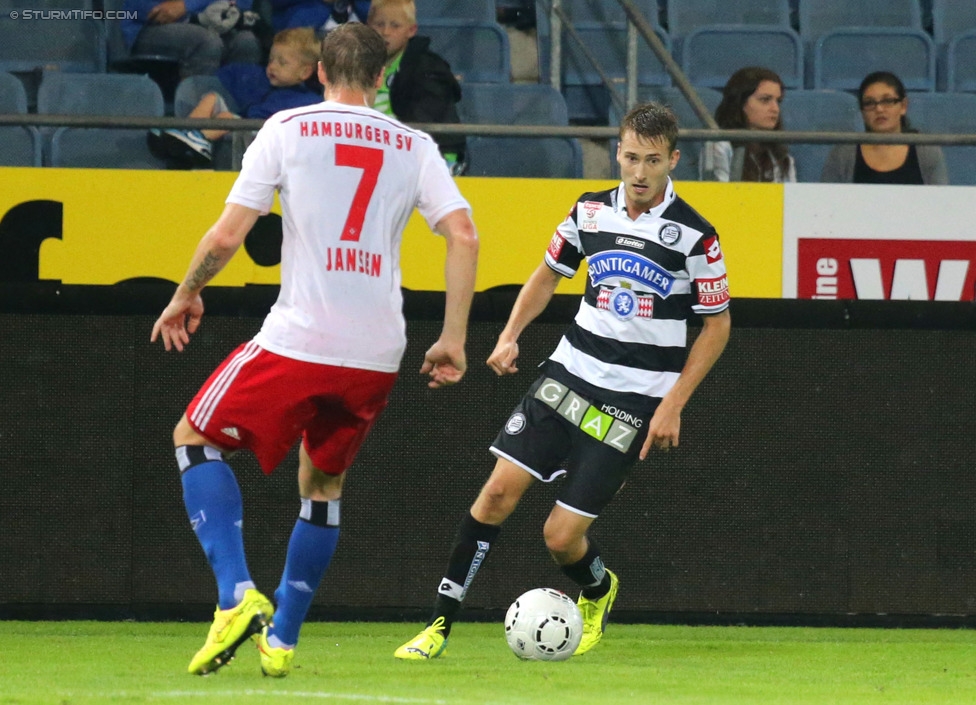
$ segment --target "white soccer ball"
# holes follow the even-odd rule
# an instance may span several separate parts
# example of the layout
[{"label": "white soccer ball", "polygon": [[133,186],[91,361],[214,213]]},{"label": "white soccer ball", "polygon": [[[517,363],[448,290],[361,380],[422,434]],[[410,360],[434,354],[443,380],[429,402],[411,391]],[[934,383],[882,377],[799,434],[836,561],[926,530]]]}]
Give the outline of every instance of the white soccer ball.
[{"label": "white soccer ball", "polygon": [[580,643],[583,631],[582,616],[575,602],[563,592],[549,588],[537,588],[524,593],[509,607],[505,620],[505,632],[508,645],[519,658],[529,660],[561,661],[570,658]]}]

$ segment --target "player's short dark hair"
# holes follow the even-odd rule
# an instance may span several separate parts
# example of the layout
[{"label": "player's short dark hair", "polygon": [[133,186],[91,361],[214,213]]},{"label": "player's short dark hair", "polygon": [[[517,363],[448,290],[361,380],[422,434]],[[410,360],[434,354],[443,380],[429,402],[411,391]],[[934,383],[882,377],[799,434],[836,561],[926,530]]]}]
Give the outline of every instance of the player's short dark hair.
[{"label": "player's short dark hair", "polygon": [[651,102],[647,102],[636,106],[629,111],[621,121],[619,134],[622,140],[625,132],[632,131],[639,138],[650,140],[663,139],[667,145],[669,152],[674,152],[678,136],[678,125],[677,118],[673,111],[666,106]]},{"label": "player's short dark hair", "polygon": [[377,77],[383,72],[387,58],[385,42],[377,32],[363,23],[345,23],[327,34],[322,43],[321,60],[328,83],[364,90],[368,90],[374,87]]}]

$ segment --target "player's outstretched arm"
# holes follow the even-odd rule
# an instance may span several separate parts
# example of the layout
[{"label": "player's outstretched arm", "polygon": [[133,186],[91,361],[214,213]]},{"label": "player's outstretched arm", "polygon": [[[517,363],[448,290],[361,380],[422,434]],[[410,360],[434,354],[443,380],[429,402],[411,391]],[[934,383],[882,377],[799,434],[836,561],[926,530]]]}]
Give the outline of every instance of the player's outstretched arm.
[{"label": "player's outstretched arm", "polygon": [[684,367],[676,383],[663,398],[650,422],[647,437],[639,455],[641,460],[645,459],[650,449],[654,447],[666,450],[679,445],[680,420],[681,412],[695,390],[711,369],[724,350],[730,335],[731,319],[729,310],[716,314],[703,316],[703,327],[691,348]]},{"label": "player's outstretched arm", "polygon": [[500,335],[495,348],[487,360],[488,366],[500,376],[519,372],[516,363],[519,352],[517,341],[521,333],[548,305],[562,277],[543,262],[537,268],[520,291],[512,310],[507,325]]},{"label": "player's outstretched arm", "polygon": [[203,301],[200,292],[223,268],[236,252],[260,215],[259,211],[236,204],[227,204],[221,216],[202,238],[193,256],[187,275],[177,289],[169,303],[153,326],[151,342],[161,337],[166,351],[176,348],[180,352],[189,341],[189,336],[197,330],[204,311]]},{"label": "player's outstretched arm", "polygon": [[440,337],[427,352],[420,372],[429,376],[428,386],[434,388],[457,383],[462,377],[467,367],[465,349],[468,320],[475,285],[479,244],[476,229],[466,209],[459,209],[451,212],[437,223],[436,230],[445,237],[447,248],[445,271],[446,298],[443,328]]}]

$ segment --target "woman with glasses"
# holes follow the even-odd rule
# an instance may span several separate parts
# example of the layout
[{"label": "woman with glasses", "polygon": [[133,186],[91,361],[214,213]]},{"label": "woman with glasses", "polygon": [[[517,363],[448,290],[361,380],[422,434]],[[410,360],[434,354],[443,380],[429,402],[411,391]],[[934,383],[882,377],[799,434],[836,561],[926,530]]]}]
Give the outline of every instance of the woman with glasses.
[{"label": "woman with glasses", "polygon": [[[785,143],[763,142],[757,133],[757,140],[743,143],[732,143],[728,141],[707,142],[703,147],[700,162],[700,179],[712,181],[796,182],[795,164]],[[782,80],[774,71],[760,67],[746,67],[735,72],[724,86],[722,101],[716,109],[715,118],[719,127],[725,129],[746,129],[760,131],[782,130],[780,107],[784,93]]]},{"label": "woman with glasses", "polygon": [[[946,165],[941,148],[935,145],[875,144],[842,144],[834,147],[829,154],[823,169],[821,181],[840,183],[926,184],[948,184]],[[910,127],[907,116],[908,100],[903,82],[891,72],[880,71],[869,74],[861,83],[858,96],[865,128],[868,132],[883,133],[910,133],[918,131]]]}]

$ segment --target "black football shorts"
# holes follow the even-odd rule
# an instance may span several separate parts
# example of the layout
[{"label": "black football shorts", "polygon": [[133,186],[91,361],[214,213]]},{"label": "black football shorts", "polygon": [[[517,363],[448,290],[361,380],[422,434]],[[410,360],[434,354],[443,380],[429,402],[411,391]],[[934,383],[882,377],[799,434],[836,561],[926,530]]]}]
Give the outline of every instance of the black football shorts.
[{"label": "black football shorts", "polygon": [[509,460],[545,483],[566,475],[557,496],[557,503],[581,515],[596,517],[623,485],[637,459],[645,439],[652,412],[633,412],[580,394],[559,381],[543,376],[533,383],[489,448],[496,456]]}]

